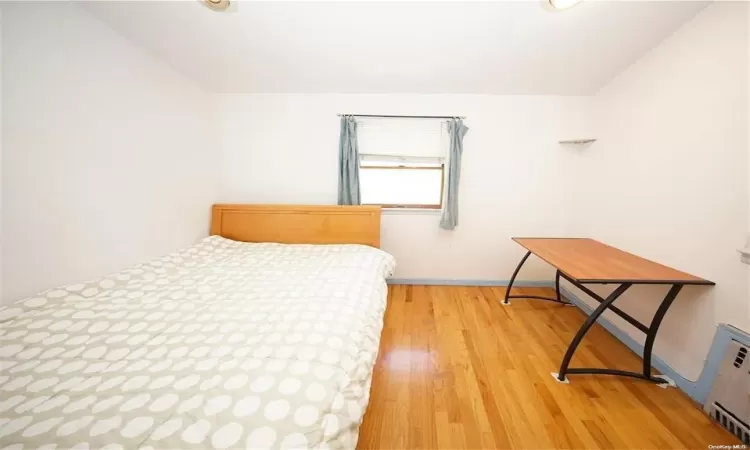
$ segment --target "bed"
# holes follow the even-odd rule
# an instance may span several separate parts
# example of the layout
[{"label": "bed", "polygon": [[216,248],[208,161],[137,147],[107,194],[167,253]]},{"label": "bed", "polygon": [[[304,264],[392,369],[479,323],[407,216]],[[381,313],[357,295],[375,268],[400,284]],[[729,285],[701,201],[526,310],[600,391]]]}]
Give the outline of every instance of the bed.
[{"label": "bed", "polygon": [[380,209],[369,207],[300,207],[257,205],[215,205],[213,210],[212,235],[191,247],[98,280],[53,289],[0,309],[0,446],[16,449],[96,449],[289,448],[350,449],[356,446],[359,426],[368,402],[373,366],[377,355],[387,295],[386,277],[394,270],[395,258],[380,250]]}]

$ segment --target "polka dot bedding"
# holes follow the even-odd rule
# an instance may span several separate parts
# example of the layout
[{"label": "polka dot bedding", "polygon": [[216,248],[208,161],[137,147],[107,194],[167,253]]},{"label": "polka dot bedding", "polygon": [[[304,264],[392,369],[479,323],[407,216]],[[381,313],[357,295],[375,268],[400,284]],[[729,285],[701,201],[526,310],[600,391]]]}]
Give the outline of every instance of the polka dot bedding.
[{"label": "polka dot bedding", "polygon": [[282,448],[353,449],[356,444],[359,426],[368,401],[373,367],[377,355],[387,295],[386,279],[396,266],[393,257],[378,249],[357,245],[319,245],[247,244],[212,236],[187,249],[96,281],[54,289],[0,309],[0,448],[17,449],[259,449]]}]

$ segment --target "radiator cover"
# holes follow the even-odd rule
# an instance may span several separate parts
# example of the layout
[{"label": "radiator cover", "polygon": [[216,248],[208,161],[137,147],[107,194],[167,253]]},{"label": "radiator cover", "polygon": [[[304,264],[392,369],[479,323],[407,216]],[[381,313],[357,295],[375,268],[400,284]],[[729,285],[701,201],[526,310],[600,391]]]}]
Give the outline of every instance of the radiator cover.
[{"label": "radiator cover", "polygon": [[739,438],[745,444],[750,445],[750,355],[748,355],[748,347],[733,339],[728,346],[708,398],[704,406],[704,410],[723,427]]}]

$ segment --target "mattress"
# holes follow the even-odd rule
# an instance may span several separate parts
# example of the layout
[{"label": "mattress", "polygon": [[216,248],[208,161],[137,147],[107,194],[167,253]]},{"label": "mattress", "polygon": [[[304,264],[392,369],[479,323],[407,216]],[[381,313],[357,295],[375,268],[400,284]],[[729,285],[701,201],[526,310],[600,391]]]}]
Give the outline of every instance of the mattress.
[{"label": "mattress", "polygon": [[359,245],[294,245],[241,243],[213,236],[189,248],[97,281],[54,289],[0,309],[0,446],[16,449],[97,449],[290,448],[350,449],[356,446],[359,426],[368,402],[373,366],[377,356],[387,295],[386,279],[395,267],[394,258],[381,250]]}]

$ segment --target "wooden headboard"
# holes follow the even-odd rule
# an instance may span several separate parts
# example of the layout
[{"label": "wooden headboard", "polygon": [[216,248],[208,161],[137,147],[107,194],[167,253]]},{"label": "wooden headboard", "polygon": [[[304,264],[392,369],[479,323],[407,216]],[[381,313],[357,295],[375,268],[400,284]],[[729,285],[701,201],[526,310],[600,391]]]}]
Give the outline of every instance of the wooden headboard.
[{"label": "wooden headboard", "polygon": [[212,211],[211,234],[242,242],[272,242],[294,244],[362,244],[380,248],[380,226],[381,208],[377,206],[331,206],[215,204]]}]

